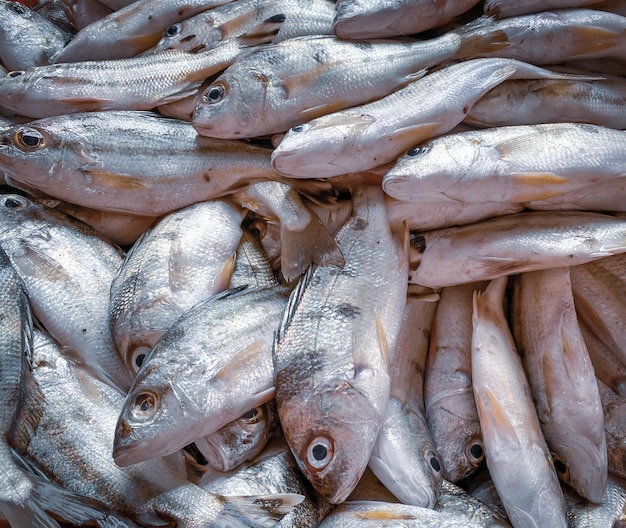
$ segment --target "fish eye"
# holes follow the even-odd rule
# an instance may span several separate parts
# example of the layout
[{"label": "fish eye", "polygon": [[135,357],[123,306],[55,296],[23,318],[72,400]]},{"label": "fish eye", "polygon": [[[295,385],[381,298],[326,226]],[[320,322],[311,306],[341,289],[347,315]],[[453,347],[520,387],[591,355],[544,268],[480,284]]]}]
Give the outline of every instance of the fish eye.
[{"label": "fish eye", "polygon": [[171,24],[165,31],[165,36],[169,37],[173,37],[179,34],[181,30],[181,25],[179,24]]},{"label": "fish eye", "polygon": [[332,459],[334,455],[334,449],[330,440],[324,437],[315,437],[307,447],[306,458],[306,462],[309,467],[314,470],[320,470],[326,467]]},{"label": "fish eye", "polygon": [[305,130],[305,126],[301,124],[302,125],[297,125],[291,128],[291,131],[297,133],[302,132]]},{"label": "fish eye", "polygon": [[246,413],[239,418],[246,424],[255,424],[260,422],[263,418],[263,410],[260,406]]},{"label": "fish eye", "polygon": [[429,463],[431,467],[435,472],[439,473],[441,470],[441,465],[436,455],[431,451],[427,452],[427,456],[429,459]]},{"label": "fish eye", "polygon": [[420,146],[416,146],[407,151],[407,155],[410,156],[416,156],[421,155],[429,151],[431,147]]},{"label": "fish eye", "polygon": [[132,353],[131,362],[132,367],[137,373],[142,365],[150,349],[149,347],[140,345],[135,348]]},{"label": "fish eye", "polygon": [[26,201],[20,196],[14,195],[16,196],[9,196],[4,198],[3,203],[4,207],[9,209],[16,210],[26,207]]},{"label": "fish eye", "polygon": [[222,100],[225,94],[224,86],[220,84],[217,84],[208,88],[204,93],[204,100],[208,103],[213,104],[217,103]]},{"label": "fish eye", "polygon": [[45,137],[38,131],[32,128],[20,128],[14,133],[13,140],[15,145],[23,150],[30,151],[34,151],[46,145]]},{"label": "fish eye", "polygon": [[154,417],[158,410],[159,399],[157,395],[150,391],[138,393],[135,397],[130,412],[132,418],[137,421],[146,421]]},{"label": "fish eye", "polygon": [[11,71],[7,73],[7,76],[11,78],[14,78],[22,75],[25,74],[25,71],[21,70],[14,70],[16,71]]},{"label": "fish eye", "polygon": [[569,470],[567,465],[561,457],[557,455],[553,455],[553,459],[554,467],[558,475],[561,479],[566,481],[569,480]]},{"label": "fish eye", "polygon": [[14,12],[18,14],[24,14],[28,12],[28,9],[24,6],[18,2],[12,1],[7,4],[7,7]]},{"label": "fish eye", "polygon": [[483,442],[479,439],[473,439],[467,444],[466,451],[466,456],[471,465],[475,467],[481,464],[485,457],[484,453],[484,449]]}]

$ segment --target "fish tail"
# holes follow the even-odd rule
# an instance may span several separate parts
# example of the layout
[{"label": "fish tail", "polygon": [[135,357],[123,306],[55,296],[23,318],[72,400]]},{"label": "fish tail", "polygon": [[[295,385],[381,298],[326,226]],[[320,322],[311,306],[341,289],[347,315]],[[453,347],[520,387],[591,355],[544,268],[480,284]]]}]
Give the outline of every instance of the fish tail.
[{"label": "fish tail", "polygon": [[478,290],[473,293],[473,317],[475,322],[481,320],[502,321],[504,317],[503,301],[508,280],[508,275],[491,280],[487,287],[482,293]]},{"label": "fish tail", "polygon": [[455,54],[455,58],[460,59],[473,57],[490,54],[506,48],[511,45],[508,35],[502,30],[498,28],[493,19],[486,17],[481,17],[472,23],[468,24],[456,31],[460,38],[459,44]]}]

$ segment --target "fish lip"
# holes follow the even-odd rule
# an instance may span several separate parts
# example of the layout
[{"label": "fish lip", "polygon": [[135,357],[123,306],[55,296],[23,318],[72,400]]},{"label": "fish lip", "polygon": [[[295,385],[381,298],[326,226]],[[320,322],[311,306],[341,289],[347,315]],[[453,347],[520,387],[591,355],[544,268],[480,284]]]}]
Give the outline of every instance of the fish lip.
[{"label": "fish lip", "polygon": [[123,467],[135,464],[144,460],[144,459],[138,456],[137,450],[142,447],[146,447],[145,441],[137,444],[122,446],[114,446],[113,454],[112,454],[114,461],[118,466]]},{"label": "fish lip", "polygon": [[209,438],[205,437],[195,441],[196,446],[201,453],[205,458],[210,466],[219,471],[225,472],[233,469],[229,463],[226,453],[217,445],[212,442]]},{"label": "fish lip", "polygon": [[328,501],[332,504],[340,504],[346,501],[360,480],[363,474],[357,473],[353,479],[342,489],[337,491],[335,494],[328,498]]}]

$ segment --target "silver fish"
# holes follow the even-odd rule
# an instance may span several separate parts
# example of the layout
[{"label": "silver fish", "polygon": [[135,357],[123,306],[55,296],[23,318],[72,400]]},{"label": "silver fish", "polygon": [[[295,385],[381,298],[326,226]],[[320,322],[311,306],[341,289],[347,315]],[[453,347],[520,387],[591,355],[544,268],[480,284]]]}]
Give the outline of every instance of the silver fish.
[{"label": "silver fish", "polygon": [[157,342],[143,362],[121,410],[115,431],[114,458],[117,464],[125,466],[171,453],[200,438],[214,432],[254,408],[272,399],[274,395],[273,367],[271,358],[272,332],[278,327],[290,290],[282,285],[258,290],[245,291],[229,290],[205,301],[186,312]]},{"label": "silver fish", "polygon": [[[487,466],[513,526],[549,526],[555,528],[568,526],[564,499],[548,448],[542,433],[520,358],[516,350],[504,313],[503,304],[507,277],[492,280],[483,293],[474,293],[472,348],[472,384],[482,430]],[[524,468],[523,472],[510,471],[511,464]]]},{"label": "silver fish", "polygon": [[407,256],[392,235],[387,222],[382,193],[378,186],[355,189],[353,215],[335,237],[345,259],[344,266],[311,267],[292,294],[274,345],[276,398],[283,431],[301,470],[317,490],[332,503],[340,503],[346,500],[365,470],[386,411],[390,388],[388,368],[390,351],[396,343],[406,297]]},{"label": "silver fish", "polygon": [[522,360],[544,437],[553,455],[558,476],[573,487],[581,496],[598,504],[605,494],[608,470],[603,412],[593,367],[577,319],[571,285],[569,268],[554,268],[547,270],[522,273],[515,282],[511,306],[513,335]]},{"label": "silver fish", "polygon": [[429,41],[419,42],[379,41],[344,41],[332,36],[301,37],[264,47],[242,58],[228,68],[205,90],[191,121],[200,134],[214,137],[231,138],[251,137],[283,132],[294,126],[331,112],[361,104],[387,95],[411,81],[423,76],[424,70],[447,60],[479,55],[483,49],[496,49],[506,45],[495,31],[477,38],[461,29]]},{"label": "silver fish", "polygon": [[9,128],[0,133],[0,168],[17,181],[34,187],[54,197],[87,207],[139,215],[158,216],[194,203],[219,197],[244,187],[249,181],[280,179],[270,166],[270,150],[243,142],[200,138],[189,123],[139,111],[105,111],[80,113],[32,121],[28,125]]},{"label": "silver fish", "polygon": [[67,347],[67,353],[101,379],[123,392],[129,388],[131,380],[130,374],[115,353],[115,348],[108,321],[109,290],[114,277],[122,263],[122,252],[96,235],[88,226],[62,213],[41,206],[20,195],[6,194],[0,196],[0,244],[10,257],[13,264],[26,285],[33,313],[59,342]]}]

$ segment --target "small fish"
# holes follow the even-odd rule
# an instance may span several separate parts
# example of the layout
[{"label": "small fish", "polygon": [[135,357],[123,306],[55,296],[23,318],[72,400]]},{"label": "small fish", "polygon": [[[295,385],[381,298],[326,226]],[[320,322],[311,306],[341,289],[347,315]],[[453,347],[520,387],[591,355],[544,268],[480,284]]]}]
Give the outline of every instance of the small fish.
[{"label": "small fish", "polygon": [[338,0],[333,27],[334,32],[339,38],[346,39],[381,38],[402,35],[410,35],[441,26],[446,24],[456,17],[468,11],[477,4],[477,0],[446,0],[436,3],[425,0],[385,0],[374,3],[357,0]]},{"label": "small fish", "polygon": [[471,375],[472,297],[474,290],[483,291],[487,283],[480,282],[442,288],[431,332],[431,338],[424,380],[424,397],[426,417],[434,442],[442,460],[444,478],[452,482],[456,482],[472,474],[484,461],[484,448],[478,415],[472,389]]},{"label": "small fish", "polygon": [[494,278],[523,272],[565,266],[572,266],[626,251],[626,222],[612,216],[595,213],[571,212],[525,212],[494,218],[468,225],[413,234],[411,244],[421,256],[416,271],[412,260],[410,282],[435,288]]},{"label": "small fish", "polygon": [[[503,304],[507,278],[503,277],[491,281],[483,294],[475,291],[473,300],[472,365],[472,384],[482,430],[487,466],[513,526],[543,526],[555,528],[568,526],[564,499],[550,453],[542,433],[520,358],[516,350],[504,313]],[[511,471],[511,467],[523,468],[523,471]]]},{"label": "small fish", "polygon": [[593,367],[578,323],[570,279],[570,268],[562,267],[519,274],[514,285],[511,307],[513,336],[520,354],[544,437],[553,455],[555,468],[559,477],[570,485],[583,497],[598,504],[605,494],[608,471],[603,411]]},{"label": "small fish", "polygon": [[301,470],[316,489],[332,503],[340,503],[346,500],[365,470],[386,411],[390,393],[389,352],[395,346],[406,298],[407,251],[392,235],[387,222],[382,192],[377,185],[355,189],[353,214],[335,237],[345,259],[344,266],[312,266],[293,292],[277,335],[274,350],[276,398],[283,431]]}]

